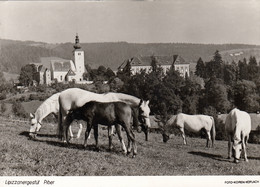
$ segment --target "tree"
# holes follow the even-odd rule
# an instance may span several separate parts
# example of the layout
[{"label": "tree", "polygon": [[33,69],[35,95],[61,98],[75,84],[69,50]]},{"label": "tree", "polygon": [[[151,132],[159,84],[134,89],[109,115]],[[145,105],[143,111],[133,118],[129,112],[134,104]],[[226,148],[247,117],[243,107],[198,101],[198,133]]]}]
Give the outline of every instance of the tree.
[{"label": "tree", "polygon": [[219,112],[225,113],[230,108],[231,104],[228,100],[228,96],[227,87],[224,85],[222,80],[217,78],[212,77],[205,85],[205,93],[204,98],[203,98],[205,102],[203,108],[208,107],[206,106],[211,106],[213,107]]},{"label": "tree", "polygon": [[205,78],[206,67],[201,57],[200,57],[198,61],[197,62],[195,73],[195,75],[196,75],[202,78]]},{"label": "tree", "polygon": [[119,92],[119,90],[121,90],[124,84],[124,82],[120,79],[117,77],[115,77],[109,81],[110,91],[115,92]]},{"label": "tree", "polygon": [[252,81],[244,80],[240,80],[242,81],[238,81],[237,83],[234,87],[234,104],[240,109],[249,112],[256,112],[258,109],[259,111],[259,97],[257,93],[256,92],[256,84]]},{"label": "tree", "polygon": [[106,78],[107,76],[107,80],[113,79],[115,77],[115,73],[109,68],[108,67],[105,73]]},{"label": "tree", "polygon": [[34,64],[28,64],[24,66],[21,69],[19,80],[21,84],[25,86],[29,86],[33,84],[34,76],[36,72],[36,68]]},{"label": "tree", "polygon": [[128,60],[126,65],[123,69],[123,70],[118,71],[117,75],[123,82],[127,82],[130,78],[132,74],[131,71],[131,62],[132,61]]},{"label": "tree", "polygon": [[155,56],[151,56],[151,63],[152,71],[155,72],[157,71],[158,67],[158,62]]},{"label": "tree", "polygon": [[232,85],[236,80],[237,82],[238,76],[238,68],[237,64],[234,61],[230,64],[225,64],[223,70],[224,68],[224,80],[225,84],[230,85]]},{"label": "tree", "polygon": [[251,81],[255,79],[257,76],[258,78],[258,68],[259,70],[257,63],[256,58],[252,56],[250,56],[248,67],[248,80],[252,80]]},{"label": "tree", "polygon": [[206,63],[206,66],[207,76],[205,77],[209,78],[214,77],[223,79],[223,61],[221,56],[218,50],[217,50],[214,55],[213,60],[209,61],[211,62]]},{"label": "tree", "polygon": [[238,66],[238,76],[240,80],[249,80],[248,74],[248,70],[247,61],[245,57],[243,60],[244,61],[240,61],[239,59]]}]

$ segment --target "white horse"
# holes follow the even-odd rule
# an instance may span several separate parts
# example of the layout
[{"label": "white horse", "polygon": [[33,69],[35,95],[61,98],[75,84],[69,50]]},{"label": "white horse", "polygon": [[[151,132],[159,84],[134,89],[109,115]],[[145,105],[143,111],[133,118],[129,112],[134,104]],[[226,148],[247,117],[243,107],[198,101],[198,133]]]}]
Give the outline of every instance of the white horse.
[{"label": "white horse", "polygon": [[197,133],[203,129],[206,130],[207,136],[207,147],[210,147],[209,142],[211,139],[212,141],[212,147],[214,147],[214,142],[216,133],[215,129],[215,125],[214,118],[210,116],[204,115],[188,115],[183,113],[179,113],[176,117],[174,116],[173,116],[167,121],[165,127],[164,125],[162,136],[163,134],[163,142],[167,142],[170,136],[170,134],[173,134],[173,128],[176,127],[180,130],[183,138],[184,144],[186,145],[187,143],[185,135],[184,129],[193,132]]},{"label": "white horse", "polygon": [[70,88],[61,92],[61,93],[59,97],[60,109],[59,116],[60,114],[59,120],[60,134],[62,139],[66,142],[68,142],[68,141],[65,130],[68,125],[67,119],[66,119],[70,111],[78,108],[91,101],[94,101],[102,103],[117,102],[123,102],[130,105],[132,107],[139,107],[139,114],[140,120],[143,120],[145,125],[150,128],[150,118],[149,120],[150,109],[148,105],[150,101],[144,101],[140,99],[133,96],[121,93],[115,93],[111,92],[103,94],[99,94],[77,88]]},{"label": "white horse", "polygon": [[[58,101],[60,93],[56,93],[44,101],[37,109],[34,114],[30,113],[30,117],[31,125],[29,132],[29,136],[32,138],[36,138],[37,133],[40,129],[42,124],[42,120],[47,116],[52,113],[57,117],[57,115],[59,111],[59,101]],[[77,134],[77,138],[79,138],[82,130],[82,125],[81,123],[77,123],[79,124],[79,130]],[[73,138],[73,134],[70,126],[69,130],[71,138],[72,136]],[[56,129],[59,130],[59,127]]]},{"label": "white horse", "polygon": [[[245,161],[248,161],[247,156],[246,150],[246,146],[248,142],[249,136],[249,134],[251,130],[251,120],[250,115],[246,112],[238,110],[240,109],[235,108],[234,109],[230,111],[226,118],[225,125],[225,129],[228,136],[228,157],[230,160],[231,156],[231,152],[232,150],[232,155],[234,158],[234,162],[238,163],[239,161],[242,150],[244,151],[244,157]],[[233,146],[231,148],[231,142],[233,142]]]}]

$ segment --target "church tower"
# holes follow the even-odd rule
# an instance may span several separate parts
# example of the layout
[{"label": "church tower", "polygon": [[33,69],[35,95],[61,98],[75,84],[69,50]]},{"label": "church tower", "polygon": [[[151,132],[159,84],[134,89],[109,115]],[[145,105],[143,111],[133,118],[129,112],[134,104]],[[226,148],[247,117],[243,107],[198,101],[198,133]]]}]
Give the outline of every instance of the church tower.
[{"label": "church tower", "polygon": [[84,56],[84,52],[81,48],[81,47],[79,43],[79,37],[77,33],[76,35],[74,49],[73,54],[74,52],[74,61],[76,70],[75,74],[76,72],[77,81],[83,81],[83,75],[85,71]]}]

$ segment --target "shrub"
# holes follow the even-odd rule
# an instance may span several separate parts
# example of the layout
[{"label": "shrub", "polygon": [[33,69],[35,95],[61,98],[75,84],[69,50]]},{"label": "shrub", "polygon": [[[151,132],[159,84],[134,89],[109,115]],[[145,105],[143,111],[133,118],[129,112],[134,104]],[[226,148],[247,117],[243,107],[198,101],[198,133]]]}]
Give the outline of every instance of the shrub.
[{"label": "shrub", "polygon": [[225,130],[225,125],[221,120],[217,119],[215,119],[216,136],[216,140],[227,140],[227,136]]},{"label": "shrub", "polygon": [[3,103],[1,105],[1,113],[4,113],[7,109],[6,105],[7,104]]},{"label": "shrub", "polygon": [[0,100],[2,100],[6,99],[6,93],[4,92],[2,93],[0,93]]},{"label": "shrub", "polygon": [[20,117],[26,118],[27,116],[27,114],[24,109],[20,102],[14,102],[12,106],[13,113],[17,116]]}]

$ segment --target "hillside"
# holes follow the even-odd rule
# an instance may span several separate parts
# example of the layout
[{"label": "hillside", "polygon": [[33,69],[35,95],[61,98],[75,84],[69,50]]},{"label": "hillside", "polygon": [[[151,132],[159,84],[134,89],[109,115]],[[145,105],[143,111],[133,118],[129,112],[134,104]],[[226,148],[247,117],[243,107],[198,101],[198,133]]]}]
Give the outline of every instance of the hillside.
[{"label": "hillside", "polygon": [[[196,63],[200,56],[205,61],[209,61],[212,57],[215,51],[219,50],[222,55],[224,61],[237,61],[244,58],[248,58],[252,55],[256,57],[257,61],[260,61],[260,46],[240,44],[224,44],[220,45],[212,44],[199,44],[177,43],[158,43],[140,44],[121,42],[114,43],[110,42],[111,43],[81,43],[82,48],[85,52],[85,63],[90,65],[92,68],[96,68],[101,65],[116,70],[117,68],[124,60],[134,56],[166,55],[180,54],[187,62]],[[40,57],[49,57],[54,56],[66,59],[73,59],[73,43],[49,44],[41,42],[25,41],[2,40],[0,42],[0,70],[11,73],[19,73],[22,66],[28,63],[35,62],[40,62]],[[234,55],[237,53],[241,55]],[[193,68],[194,64],[192,64]]]}]

